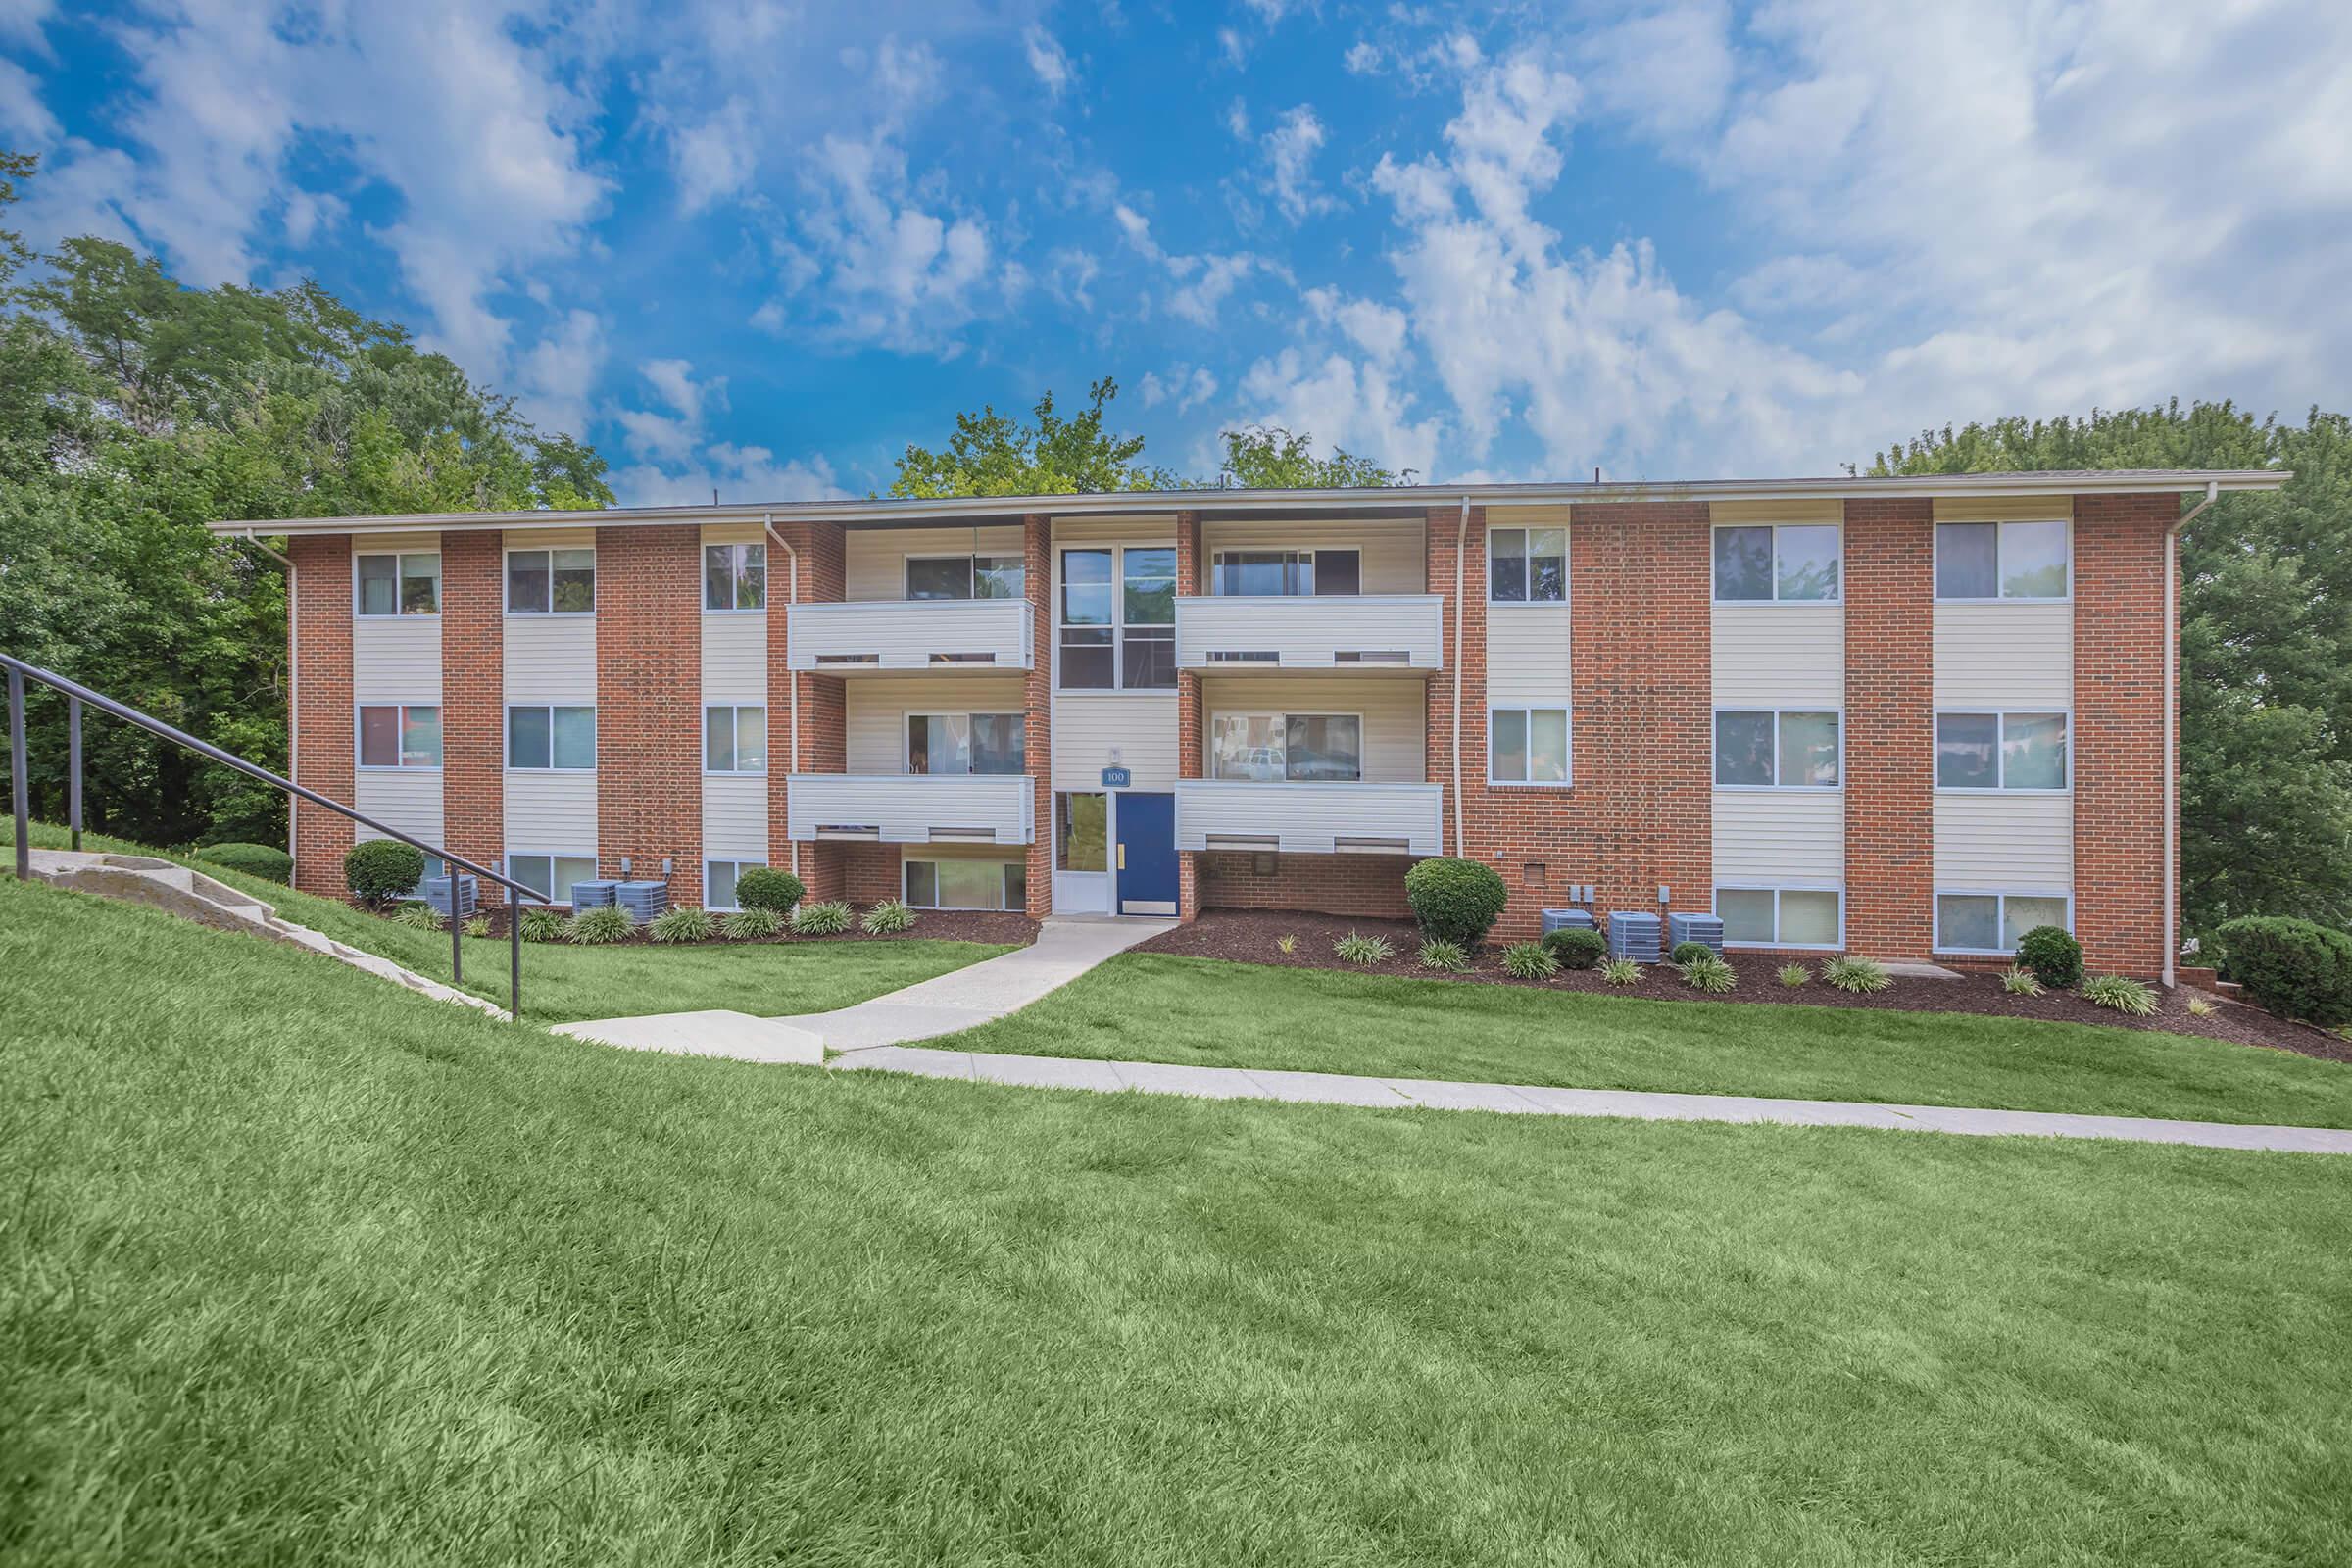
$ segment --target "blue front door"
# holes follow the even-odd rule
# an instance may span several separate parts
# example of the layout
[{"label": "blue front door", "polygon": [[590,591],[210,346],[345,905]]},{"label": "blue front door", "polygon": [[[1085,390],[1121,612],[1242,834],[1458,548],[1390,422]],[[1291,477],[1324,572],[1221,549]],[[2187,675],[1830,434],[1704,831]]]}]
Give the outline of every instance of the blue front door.
[{"label": "blue front door", "polygon": [[1116,845],[1117,913],[1173,915],[1177,912],[1178,871],[1173,832],[1174,795],[1118,791],[1114,795]]}]

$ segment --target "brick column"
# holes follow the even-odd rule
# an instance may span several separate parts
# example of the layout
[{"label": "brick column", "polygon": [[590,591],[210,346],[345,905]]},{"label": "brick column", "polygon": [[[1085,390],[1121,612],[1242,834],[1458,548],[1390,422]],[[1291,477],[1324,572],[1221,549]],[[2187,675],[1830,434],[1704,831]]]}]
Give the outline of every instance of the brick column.
[{"label": "brick column", "polygon": [[1928,957],[1933,946],[1934,892],[1933,503],[1925,498],[1845,502],[1843,537],[1846,669],[1844,718],[1846,844],[1846,946],[1857,954],[1899,959]]},{"label": "brick column", "polygon": [[1030,633],[1032,659],[1024,680],[1024,765],[1032,786],[1034,833],[1026,855],[1026,913],[1040,919],[1053,912],[1053,874],[1056,857],[1053,816],[1052,739],[1051,727],[1054,639],[1050,515],[1032,514],[1023,517],[1024,583],[1031,611]]},{"label": "brick column", "polygon": [[[1178,726],[1177,776],[1180,780],[1204,778],[1204,718],[1200,678],[1196,671],[1179,670],[1177,717]],[[1198,512],[1181,512],[1176,514],[1177,565],[1177,591],[1180,596],[1198,596],[1202,592],[1203,566],[1200,520]],[[1182,922],[1196,919],[1200,908],[1202,857],[1199,852],[1179,851],[1178,917]]]},{"label": "brick column", "polygon": [[[503,531],[445,532],[441,537],[441,587],[443,778],[445,842],[454,854],[486,865],[504,855],[503,739]],[[478,889],[481,904],[505,904],[505,890],[492,885]]]},{"label": "brick column", "polygon": [[[791,672],[787,660],[791,603],[841,602],[846,589],[843,531],[837,524],[797,522],[777,525],[776,533],[791,547],[790,557],[774,550],[768,571],[768,682],[770,726],[769,811],[769,863],[792,866],[796,850],[789,836],[787,788],[791,772],[846,771],[846,697],[842,678]],[[827,901],[846,897],[847,883],[841,845],[798,845],[799,872],[812,901]],[[797,756],[790,731],[796,688],[799,708]]]},{"label": "brick column", "polygon": [[[289,539],[289,555],[294,564],[294,615],[289,628],[289,658],[298,669],[298,735],[294,780],[345,805],[353,804],[356,766],[352,634],[354,585],[350,535],[296,536]],[[354,824],[340,814],[295,800],[294,808],[295,887],[329,899],[347,896],[342,859],[355,841]]]},{"label": "brick column", "polygon": [[2178,762],[2164,752],[2163,694],[2165,660],[2179,655],[2164,643],[2165,531],[2180,515],[2177,495],[2079,495],[2074,506],[2074,705],[2070,743],[2075,821],[2075,928],[2090,970],[2155,978],[2179,933],[2164,930],[2164,771]]},{"label": "brick column", "polygon": [[[1484,777],[1486,656],[1485,508],[1472,508],[1463,553],[1461,596],[1456,600],[1456,537],[1463,524],[1459,509],[1438,507],[1426,513],[1426,592],[1443,600],[1441,631],[1443,669],[1427,689],[1425,758],[1428,780],[1442,786],[1443,843],[1446,856],[1475,858],[1473,849],[1455,841],[1456,804],[1453,792],[1453,711],[1457,641],[1461,652],[1462,775],[1465,791]],[[1468,820],[1470,801],[1463,801],[1461,815],[1474,848],[1479,824]]]},{"label": "brick column", "polygon": [[632,879],[659,879],[663,857],[674,860],[667,887],[673,905],[700,905],[702,898],[701,555],[698,529],[680,526],[600,528],[597,539],[598,845],[601,874],[620,877],[620,858],[630,857]]}]

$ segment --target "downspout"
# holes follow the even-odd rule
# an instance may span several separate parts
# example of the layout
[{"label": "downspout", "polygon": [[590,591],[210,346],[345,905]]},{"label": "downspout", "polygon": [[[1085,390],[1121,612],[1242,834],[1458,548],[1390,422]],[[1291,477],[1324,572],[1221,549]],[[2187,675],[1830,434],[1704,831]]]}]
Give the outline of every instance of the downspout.
[{"label": "downspout", "polygon": [[2178,548],[2180,531],[2218,500],[2219,481],[2208,481],[2204,500],[2167,528],[2165,538],[2164,732],[2165,736],[2164,812],[2165,818],[2164,892],[2164,948],[2161,976],[2166,989],[2175,987],[2178,935],[2179,812],[2178,790],[2178,710],[2179,626]]},{"label": "downspout", "polygon": [[1455,621],[1452,665],[1453,685],[1450,757],[1454,820],[1454,855],[1465,856],[1463,786],[1461,756],[1464,629],[1465,551],[1470,500],[1466,491],[1462,497],[1455,548],[1454,602]]},{"label": "downspout", "polygon": [[[248,528],[243,536],[247,543],[283,565],[285,574],[288,621],[288,673],[287,692],[289,726],[289,749],[285,776],[299,783],[299,685],[298,602],[295,590],[297,568],[291,559],[263,544],[253,529]],[[297,840],[295,805],[290,800],[287,850],[290,858],[295,857]]]},{"label": "downspout", "polygon": [[[798,604],[798,557],[793,548],[774,528],[771,512],[763,514],[763,527],[767,538],[783,550],[788,562],[787,631],[789,639],[791,608]],[[789,722],[787,775],[799,768],[799,706],[797,674],[787,668]],[[799,840],[789,840],[790,869],[796,877],[801,871],[801,853]]]}]

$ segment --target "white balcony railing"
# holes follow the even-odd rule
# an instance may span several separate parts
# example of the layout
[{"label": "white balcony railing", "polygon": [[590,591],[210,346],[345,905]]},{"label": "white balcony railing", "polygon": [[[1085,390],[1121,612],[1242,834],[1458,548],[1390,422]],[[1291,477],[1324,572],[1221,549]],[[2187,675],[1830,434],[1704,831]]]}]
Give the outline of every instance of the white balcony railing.
[{"label": "white balcony railing", "polygon": [[792,606],[787,616],[787,660],[791,670],[846,675],[882,672],[951,673],[959,670],[1027,670],[1033,662],[1033,608],[1027,601],[984,599],[808,603]]},{"label": "white balcony railing", "polygon": [[1176,606],[1177,659],[1180,668],[1232,673],[1273,670],[1429,672],[1443,667],[1443,600],[1435,595],[1369,595],[1314,597],[1211,596],[1178,598]]},{"label": "white balcony railing", "polygon": [[1194,851],[1231,849],[1316,854],[1350,853],[1436,855],[1441,852],[1443,809],[1442,786],[1422,783],[1267,783],[1216,780],[1180,780],[1175,785],[1175,827],[1178,849]]},{"label": "white balcony railing", "polygon": [[1034,836],[1034,788],[1028,775],[898,775],[795,773],[787,781],[788,837],[797,841],[835,839],[892,843],[969,842],[1016,845],[1030,843]]}]

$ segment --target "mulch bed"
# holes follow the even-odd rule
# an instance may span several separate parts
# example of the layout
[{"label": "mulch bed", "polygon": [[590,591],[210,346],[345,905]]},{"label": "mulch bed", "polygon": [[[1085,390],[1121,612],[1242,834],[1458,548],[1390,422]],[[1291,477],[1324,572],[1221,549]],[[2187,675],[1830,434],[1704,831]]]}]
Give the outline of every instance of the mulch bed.
[{"label": "mulch bed", "polygon": [[[1790,958],[1727,956],[1739,977],[1739,988],[1726,996],[1707,996],[1689,988],[1667,964],[1646,965],[1640,985],[1608,986],[1595,971],[1564,970],[1548,980],[1516,980],[1500,972],[1498,944],[1474,956],[1469,973],[1454,975],[1421,969],[1414,956],[1422,940],[1410,921],[1353,918],[1307,912],[1208,910],[1196,921],[1149,940],[1131,951],[1244,961],[1281,967],[1323,969],[1682,1002],[1743,1004],[1784,1003],[1933,1012],[1959,1012],[2174,1033],[2284,1050],[2310,1056],[2352,1063],[2352,1041],[2310,1026],[2282,1020],[2249,1004],[2207,995],[2216,1010],[2201,1017],[2188,1011],[2188,1000],[2205,995],[2185,987],[2160,992],[2160,1012],[2143,1020],[2094,1005],[2072,993],[2050,992],[2038,997],[2010,996],[1992,974],[1968,974],[1957,980],[1895,977],[1889,990],[1867,997],[1841,992],[1815,979],[1799,989],[1781,986],[1775,972]],[[1351,932],[1386,938],[1396,951],[1387,962],[1366,968],[1341,962],[1332,953],[1334,941]],[[1295,952],[1285,955],[1276,944],[1284,935],[1297,937]]]},{"label": "mulch bed", "polygon": [[[917,910],[914,927],[905,932],[871,936],[855,927],[839,936],[825,937],[797,936],[785,931],[776,937],[731,941],[717,936],[705,943],[652,944],[643,927],[635,930],[627,938],[601,946],[652,945],[684,948],[710,946],[750,946],[762,944],[875,943],[907,940],[941,940],[1002,945],[1028,946],[1036,940],[1038,922],[1019,912],[968,910]],[[502,939],[507,935],[506,912],[503,906],[482,910],[490,922],[490,936]],[[353,907],[370,912],[355,902]]]}]

